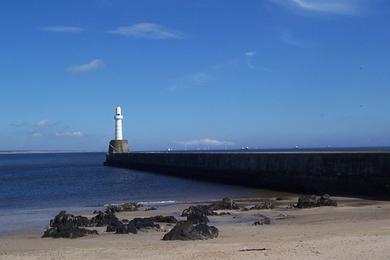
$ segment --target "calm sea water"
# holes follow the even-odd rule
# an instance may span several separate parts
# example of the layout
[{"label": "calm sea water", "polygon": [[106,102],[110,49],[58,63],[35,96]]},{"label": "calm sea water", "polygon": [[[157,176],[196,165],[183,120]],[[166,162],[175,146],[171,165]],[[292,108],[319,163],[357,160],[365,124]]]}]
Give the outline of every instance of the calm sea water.
[{"label": "calm sea water", "polygon": [[106,204],[132,201],[158,205],[166,203],[209,200],[214,199],[219,199],[225,196],[238,197],[275,196],[275,193],[263,190],[192,180],[137,171],[103,166],[105,158],[105,153],[64,153],[52,154],[6,154],[0,155],[0,234],[12,232],[22,228],[30,230],[43,229],[50,218],[62,209],[74,211],[101,209]]}]

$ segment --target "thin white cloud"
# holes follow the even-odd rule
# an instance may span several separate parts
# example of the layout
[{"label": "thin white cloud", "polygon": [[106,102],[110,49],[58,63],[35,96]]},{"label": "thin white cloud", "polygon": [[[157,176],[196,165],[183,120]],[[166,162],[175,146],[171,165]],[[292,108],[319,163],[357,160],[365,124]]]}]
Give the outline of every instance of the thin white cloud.
[{"label": "thin white cloud", "polygon": [[47,125],[49,121],[48,119],[43,119],[39,121],[34,125],[41,127],[42,126],[43,126]]},{"label": "thin white cloud", "polygon": [[152,39],[180,39],[184,38],[184,34],[178,31],[170,29],[161,25],[153,23],[148,23],[139,23],[128,26],[118,26],[115,30],[109,31],[109,33],[121,35],[127,37],[139,38]]},{"label": "thin white cloud", "polygon": [[340,15],[353,15],[360,14],[364,9],[364,5],[368,0],[268,0],[270,1],[284,7],[292,8],[300,10],[307,12],[316,13],[324,13]]},{"label": "thin white cloud", "polygon": [[285,32],[281,34],[280,38],[282,41],[283,42],[288,45],[298,47],[302,47],[302,42],[295,38],[292,34],[288,32]]},{"label": "thin white cloud", "polygon": [[71,132],[62,132],[56,133],[56,136],[63,137],[82,137],[85,135],[80,131],[75,131]]},{"label": "thin white cloud", "polygon": [[31,134],[31,137],[36,138],[42,137],[43,135],[44,134],[37,132],[35,132]]},{"label": "thin white cloud", "polygon": [[273,70],[265,67],[257,66],[253,65],[252,59],[256,56],[256,52],[252,51],[248,51],[244,53],[244,57],[245,55],[247,59],[247,64],[248,68],[252,69],[253,70],[267,72],[273,72]]},{"label": "thin white cloud", "polygon": [[84,31],[84,29],[80,27],[68,26],[47,26],[42,28],[42,30],[49,32],[58,33],[79,33],[83,31]]},{"label": "thin white cloud", "polygon": [[196,87],[200,87],[205,86],[211,82],[214,78],[215,77],[211,76],[208,72],[198,72],[193,74],[192,74],[182,77],[175,79],[173,84],[169,88],[170,91],[174,91],[181,88]]},{"label": "thin white cloud", "polygon": [[13,127],[19,127],[17,128],[21,127],[24,127],[26,125],[25,122],[21,121],[16,121],[18,122],[14,122],[9,125]]},{"label": "thin white cloud", "polygon": [[101,68],[105,66],[105,64],[102,60],[98,59],[95,59],[90,62],[85,64],[76,65],[72,65],[67,68],[67,71],[71,73],[82,73],[92,71]]},{"label": "thin white cloud", "polygon": [[229,141],[223,141],[215,139],[208,138],[204,138],[202,139],[197,139],[193,140],[183,141],[176,142],[176,143],[188,146],[215,146],[230,145],[234,145],[234,143]]}]

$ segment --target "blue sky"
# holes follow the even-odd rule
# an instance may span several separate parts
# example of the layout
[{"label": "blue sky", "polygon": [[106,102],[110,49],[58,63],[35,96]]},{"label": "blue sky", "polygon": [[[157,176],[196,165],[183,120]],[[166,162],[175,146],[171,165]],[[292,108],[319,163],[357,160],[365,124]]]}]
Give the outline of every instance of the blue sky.
[{"label": "blue sky", "polygon": [[104,151],[114,134],[114,109],[117,104],[122,106],[124,117],[124,135],[129,141],[130,149],[205,148],[221,149],[247,146],[259,148],[349,146],[390,146],[390,140],[390,15],[390,1],[380,0],[257,0],[236,1],[144,0],[140,1],[108,0],[27,1],[13,0],[0,3],[0,107],[1,111],[0,132],[0,150],[15,149],[48,149]]}]

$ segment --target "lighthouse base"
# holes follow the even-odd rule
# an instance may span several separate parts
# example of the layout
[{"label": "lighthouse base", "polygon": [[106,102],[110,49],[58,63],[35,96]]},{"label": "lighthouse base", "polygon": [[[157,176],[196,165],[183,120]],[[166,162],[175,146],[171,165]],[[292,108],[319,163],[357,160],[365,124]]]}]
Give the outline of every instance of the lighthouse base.
[{"label": "lighthouse base", "polygon": [[119,153],[127,153],[128,151],[128,140],[111,140],[109,144],[108,154]]}]

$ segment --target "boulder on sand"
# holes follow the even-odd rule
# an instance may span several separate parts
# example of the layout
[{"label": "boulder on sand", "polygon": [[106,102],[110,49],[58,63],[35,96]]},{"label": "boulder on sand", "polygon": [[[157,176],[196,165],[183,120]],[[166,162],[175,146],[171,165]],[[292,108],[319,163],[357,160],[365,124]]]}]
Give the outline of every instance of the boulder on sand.
[{"label": "boulder on sand", "polygon": [[222,199],[222,201],[215,203],[210,205],[210,209],[213,210],[230,210],[239,209],[239,207],[235,201],[228,197],[226,197]]},{"label": "boulder on sand", "polygon": [[58,238],[76,238],[85,236],[91,234],[98,234],[96,230],[90,230],[83,228],[79,228],[82,226],[86,227],[90,225],[88,218],[80,216],[75,216],[71,214],[67,214],[65,211],[61,211],[54,219],[50,221],[50,225],[48,229],[44,233],[42,236],[43,238],[47,237]]},{"label": "boulder on sand", "polygon": [[331,199],[329,195],[327,194],[321,196],[311,195],[304,195],[299,197],[298,202],[296,205],[297,208],[308,208],[324,206],[337,206],[337,201]]},{"label": "boulder on sand", "polygon": [[91,225],[94,226],[99,227],[111,225],[115,225],[119,224],[120,221],[119,220],[112,211],[104,212],[99,211],[96,216],[92,217],[90,221]]},{"label": "boulder on sand", "polygon": [[205,224],[201,224],[195,225],[192,223],[188,221],[180,221],[169,232],[164,235],[163,240],[203,240],[216,238],[218,236],[219,232],[217,228],[213,226],[209,226]]}]

